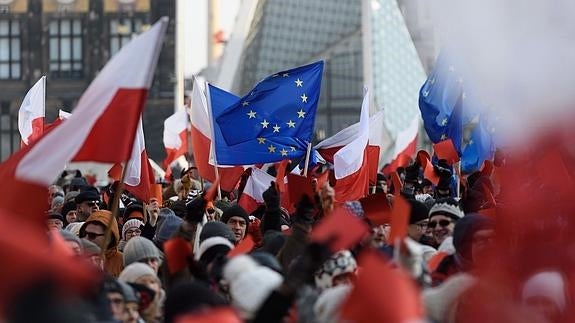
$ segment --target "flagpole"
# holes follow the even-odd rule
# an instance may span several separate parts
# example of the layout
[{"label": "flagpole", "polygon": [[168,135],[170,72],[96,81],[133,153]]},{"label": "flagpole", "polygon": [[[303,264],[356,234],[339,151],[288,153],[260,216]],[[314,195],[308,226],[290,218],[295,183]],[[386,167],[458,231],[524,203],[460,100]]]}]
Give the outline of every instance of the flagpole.
[{"label": "flagpole", "polygon": [[[46,103],[46,75],[42,76],[43,82],[43,111],[44,117],[45,119]],[[45,127],[45,122],[42,122],[42,134],[44,133]]]},{"label": "flagpole", "polygon": [[113,223],[113,219],[117,217],[119,208],[119,203],[120,197],[124,189],[124,181],[126,173],[127,163],[128,165],[129,159],[122,168],[121,177],[116,190],[113,197],[110,216],[108,220],[108,224],[105,231],[104,236],[104,243],[101,252],[101,258],[105,259],[106,246],[108,245],[111,239],[112,227]]},{"label": "flagpole", "polygon": [[312,148],[311,143],[312,142],[308,143],[306,155],[305,159],[304,172],[303,176],[306,177],[307,177],[308,169],[309,160],[311,152],[311,146]]},{"label": "flagpole", "polygon": [[[215,139],[214,130],[212,109],[211,100],[211,96],[209,92],[209,86],[207,81],[205,87],[206,99],[208,107],[208,114],[210,121],[210,130],[212,139],[210,147],[211,152],[214,159],[214,169],[216,180],[219,176],[218,166],[215,149],[215,142],[214,144]],[[218,182],[217,190],[218,194],[218,199],[221,200],[222,196],[221,191],[221,187],[219,181]]]}]

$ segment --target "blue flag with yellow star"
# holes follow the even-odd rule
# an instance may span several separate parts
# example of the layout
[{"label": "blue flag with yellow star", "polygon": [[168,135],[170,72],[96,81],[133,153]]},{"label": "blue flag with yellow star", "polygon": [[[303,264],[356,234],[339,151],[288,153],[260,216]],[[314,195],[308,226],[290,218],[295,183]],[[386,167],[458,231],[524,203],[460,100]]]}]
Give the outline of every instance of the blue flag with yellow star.
[{"label": "blue flag with yellow star", "polygon": [[280,161],[284,159],[296,159],[305,156],[308,144],[312,139],[314,128],[316,112],[319,100],[323,68],[324,62],[320,61],[309,65],[299,67],[271,75],[262,80],[244,97],[239,98],[232,94],[211,85],[209,87],[209,94],[214,130],[215,157],[219,165],[245,165]]},{"label": "blue flag with yellow star", "polygon": [[419,101],[419,106],[426,132],[431,141],[435,143],[447,139],[451,139],[461,158],[463,172],[470,173],[480,168],[485,160],[493,157],[494,145],[485,114],[478,107],[478,99],[469,92],[469,86],[464,86],[464,81],[460,74],[447,54],[441,53],[438,58],[432,71],[420,90]]},{"label": "blue flag with yellow star", "polygon": [[451,139],[458,152],[461,153],[462,130],[462,111],[465,95],[462,89],[461,79],[455,71],[454,67],[451,65],[446,56],[440,55],[437,60],[434,68],[420,90],[419,101],[419,106],[425,129],[431,141],[434,143],[447,139]]}]

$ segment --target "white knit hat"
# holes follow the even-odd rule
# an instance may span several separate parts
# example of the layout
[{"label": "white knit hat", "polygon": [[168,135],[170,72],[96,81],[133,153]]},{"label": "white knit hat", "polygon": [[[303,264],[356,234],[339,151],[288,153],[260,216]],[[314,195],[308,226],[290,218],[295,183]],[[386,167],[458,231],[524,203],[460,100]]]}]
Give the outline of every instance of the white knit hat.
[{"label": "white knit hat", "polygon": [[232,300],[232,304],[240,313],[243,319],[249,319],[253,318],[263,303],[271,293],[275,289],[281,285],[283,281],[283,277],[278,273],[266,267],[258,265],[251,257],[245,255],[241,255],[233,258],[225,265],[223,274],[230,287],[230,293]]},{"label": "white knit hat", "polygon": [[522,299],[525,303],[529,298],[537,296],[543,297],[550,300],[557,306],[559,310],[564,311],[566,306],[565,284],[563,276],[559,272],[553,271],[544,271],[546,272],[541,272],[534,275],[529,278],[523,287],[522,294]]},{"label": "white knit hat", "polygon": [[220,246],[225,247],[223,248],[227,247],[228,251],[234,248],[234,245],[226,238],[218,236],[214,236],[216,237],[212,237],[205,240],[199,245],[199,249],[194,253],[195,259],[195,260],[199,260],[209,249]]},{"label": "white knit hat", "polygon": [[142,263],[133,263],[123,269],[118,279],[123,282],[130,283],[135,283],[140,277],[145,276],[154,276],[157,280],[157,276],[153,268],[146,264]]},{"label": "white knit hat", "polygon": [[333,278],[343,274],[350,273],[350,274],[354,273],[357,269],[357,263],[351,252],[348,250],[341,250],[330,257],[315,274],[315,279],[316,287],[321,289],[325,289],[329,288],[333,286]]},{"label": "white knit hat", "polygon": [[126,240],[126,232],[131,229],[136,228],[138,228],[139,229],[142,224],[143,226],[143,222],[141,220],[137,219],[131,219],[127,221],[126,221],[123,226],[122,229],[122,239]]}]

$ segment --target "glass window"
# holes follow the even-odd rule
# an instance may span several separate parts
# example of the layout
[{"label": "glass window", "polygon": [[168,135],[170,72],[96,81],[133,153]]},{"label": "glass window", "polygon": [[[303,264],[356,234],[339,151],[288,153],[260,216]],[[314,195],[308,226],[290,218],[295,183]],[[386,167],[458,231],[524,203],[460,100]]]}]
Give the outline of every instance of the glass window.
[{"label": "glass window", "polygon": [[111,19],[109,24],[110,32],[110,42],[109,46],[110,52],[110,58],[114,55],[119,51],[121,47],[128,43],[133,37],[143,31],[142,29],[144,25],[143,19],[137,18],[119,18],[115,19]]},{"label": "glass window", "polygon": [[18,20],[0,20],[0,79],[19,79],[21,75],[21,43],[19,29],[20,25]]},{"label": "glass window", "polygon": [[50,22],[49,29],[49,33],[50,73],[52,77],[59,78],[79,78],[83,77],[83,64],[82,59],[83,55],[82,51],[83,47],[82,28],[82,21],[79,19],[58,19]]}]

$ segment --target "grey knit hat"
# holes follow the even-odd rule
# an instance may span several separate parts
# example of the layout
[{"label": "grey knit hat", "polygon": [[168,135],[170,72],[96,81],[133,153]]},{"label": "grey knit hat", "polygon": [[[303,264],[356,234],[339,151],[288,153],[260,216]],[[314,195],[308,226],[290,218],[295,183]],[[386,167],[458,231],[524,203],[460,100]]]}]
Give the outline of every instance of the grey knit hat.
[{"label": "grey knit hat", "polygon": [[63,230],[59,230],[59,232],[65,241],[69,241],[76,242],[83,250],[83,246],[81,241],[80,238],[69,231]]},{"label": "grey knit hat", "polygon": [[155,246],[153,242],[143,237],[136,236],[130,239],[126,244],[124,248],[123,253],[124,266],[127,266],[133,263],[138,262],[147,258],[158,258],[161,262],[162,257],[159,249]]}]

